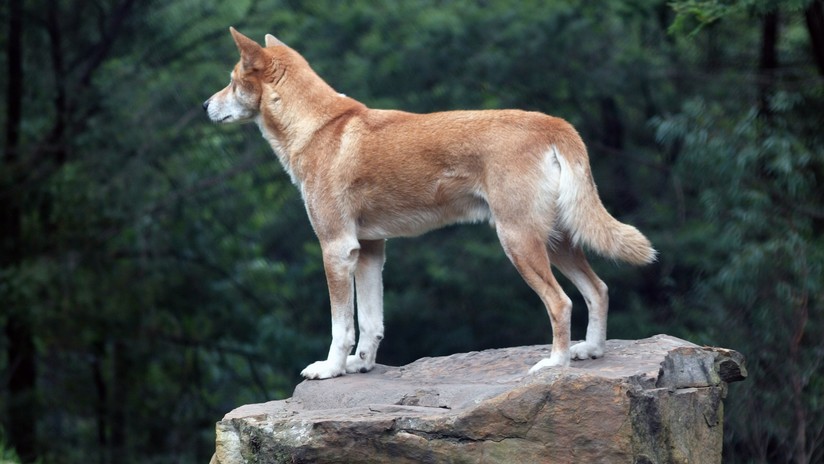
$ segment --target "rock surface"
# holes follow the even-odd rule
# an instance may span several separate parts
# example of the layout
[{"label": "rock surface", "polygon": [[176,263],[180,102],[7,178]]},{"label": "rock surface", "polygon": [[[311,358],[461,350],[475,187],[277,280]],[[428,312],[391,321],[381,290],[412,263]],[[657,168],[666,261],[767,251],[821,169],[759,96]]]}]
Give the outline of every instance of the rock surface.
[{"label": "rock surface", "polygon": [[528,376],[527,369],[549,353],[550,345],[489,350],[435,358],[424,358],[402,367],[377,366],[372,372],[299,384],[291,399],[243,406],[228,413],[217,425],[216,451],[211,464],[272,463],[573,463],[721,463],[723,405],[728,383],[747,377],[742,355],[732,350],[701,347],[665,334],[637,341],[609,340],[604,358],[573,362],[571,368],[550,368]]}]

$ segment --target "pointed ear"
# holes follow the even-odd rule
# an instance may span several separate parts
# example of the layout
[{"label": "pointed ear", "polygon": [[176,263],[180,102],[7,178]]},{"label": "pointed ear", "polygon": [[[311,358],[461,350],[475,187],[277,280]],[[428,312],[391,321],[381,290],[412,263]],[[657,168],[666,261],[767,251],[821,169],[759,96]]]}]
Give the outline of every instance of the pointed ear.
[{"label": "pointed ear", "polygon": [[265,47],[280,46],[286,46],[286,44],[270,34],[266,34],[265,37]]},{"label": "pointed ear", "polygon": [[241,56],[243,67],[248,70],[260,69],[262,66],[262,47],[257,43],[239,32],[230,26],[230,30]]}]

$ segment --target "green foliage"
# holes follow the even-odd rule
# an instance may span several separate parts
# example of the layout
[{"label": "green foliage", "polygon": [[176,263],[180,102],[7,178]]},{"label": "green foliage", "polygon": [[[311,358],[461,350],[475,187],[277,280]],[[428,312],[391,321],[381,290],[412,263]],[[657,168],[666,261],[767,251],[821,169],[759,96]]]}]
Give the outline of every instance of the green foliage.
[{"label": "green foliage", "polygon": [[17,454],[11,445],[7,443],[1,428],[0,430],[0,464],[18,464],[21,462]]},{"label": "green foliage", "polygon": [[[20,464],[23,462],[13,447],[8,441],[4,430],[0,426],[0,464]],[[37,460],[35,464],[38,464],[42,462],[41,460]]]},{"label": "green foliage", "polygon": [[761,14],[780,9],[786,12],[797,12],[802,10],[815,0],[675,0],[669,3],[677,15],[668,29],[672,34],[686,34],[693,37],[707,27],[717,23],[724,19],[738,19],[754,13]]},{"label": "green foliage", "polygon": [[747,445],[746,454],[768,462],[791,460],[801,426],[811,437],[824,426],[824,410],[818,399],[824,395],[817,373],[824,356],[821,340],[824,325],[815,315],[823,311],[822,284],[824,280],[824,242],[821,237],[822,199],[818,181],[824,167],[824,147],[820,141],[799,139],[798,134],[809,121],[797,122],[793,113],[796,105],[817,104],[807,95],[778,93],[773,99],[771,120],[758,117],[755,109],[734,115],[699,98],[686,103],[681,114],[656,121],[658,139],[666,145],[679,144],[682,148],[676,168],[696,190],[693,221],[706,223],[703,256],[717,255],[719,259],[699,261],[701,276],[692,293],[684,295],[683,317],[705,325],[702,337],[708,341],[720,340],[747,353],[752,377],[730,398],[728,425],[739,446]]}]

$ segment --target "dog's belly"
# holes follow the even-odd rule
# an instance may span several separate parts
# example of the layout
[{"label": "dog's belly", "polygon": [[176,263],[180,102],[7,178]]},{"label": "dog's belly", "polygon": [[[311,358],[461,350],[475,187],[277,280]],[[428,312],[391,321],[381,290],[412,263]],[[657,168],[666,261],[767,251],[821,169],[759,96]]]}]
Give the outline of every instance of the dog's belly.
[{"label": "dog's belly", "polygon": [[432,206],[424,208],[374,208],[363,211],[357,220],[357,235],[359,239],[373,240],[397,237],[411,237],[452,224],[461,223],[473,223],[491,221],[492,217],[488,204],[481,198],[473,196],[469,196],[446,205]]}]

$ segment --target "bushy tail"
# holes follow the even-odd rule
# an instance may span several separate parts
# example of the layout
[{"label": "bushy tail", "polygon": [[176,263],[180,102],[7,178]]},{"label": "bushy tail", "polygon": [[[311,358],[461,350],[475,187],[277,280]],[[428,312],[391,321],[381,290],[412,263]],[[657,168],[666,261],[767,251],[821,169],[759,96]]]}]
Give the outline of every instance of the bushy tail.
[{"label": "bushy tail", "polygon": [[598,195],[585,155],[573,160],[566,159],[564,154],[556,151],[556,157],[560,166],[559,191],[559,217],[562,225],[576,246],[583,244],[603,256],[636,265],[646,264],[655,261],[657,253],[652,247],[648,239],[634,227],[617,221],[605,208]]}]

